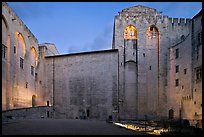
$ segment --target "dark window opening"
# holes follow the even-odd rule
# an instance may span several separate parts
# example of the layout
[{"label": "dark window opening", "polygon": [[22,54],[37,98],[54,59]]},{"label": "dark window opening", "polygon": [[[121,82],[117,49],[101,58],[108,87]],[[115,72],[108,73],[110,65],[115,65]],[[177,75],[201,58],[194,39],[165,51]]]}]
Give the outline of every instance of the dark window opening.
[{"label": "dark window opening", "polygon": [[16,47],[14,45],[14,53],[16,53]]},{"label": "dark window opening", "polygon": [[175,58],[178,58],[179,56],[179,49],[176,49]]},{"label": "dark window opening", "polygon": [[175,86],[179,86],[179,79],[176,79],[175,82]]},{"label": "dark window opening", "polygon": [[47,106],[49,106],[49,101],[47,101]]},{"label": "dark window opening", "polygon": [[184,89],[184,86],[182,86],[182,89]]},{"label": "dark window opening", "polygon": [[179,71],[179,65],[176,65],[176,73],[180,72]]},{"label": "dark window opening", "polygon": [[151,64],[149,67],[149,70],[151,70]]},{"label": "dark window opening", "polygon": [[28,82],[26,82],[26,88],[28,88]]},{"label": "dark window opening", "polygon": [[145,57],[145,53],[143,53],[143,57]]},{"label": "dark window opening", "polygon": [[88,118],[90,115],[90,110],[88,109],[86,110],[87,116]]},{"label": "dark window opening", "polygon": [[31,66],[31,75],[35,76],[34,75],[34,68],[35,67]]},{"label": "dark window opening", "polygon": [[151,31],[153,31],[153,27],[151,25],[150,30]]},{"label": "dark window opening", "polygon": [[6,58],[7,48],[3,43],[2,45],[2,56],[5,60]]},{"label": "dark window opening", "polygon": [[194,101],[194,104],[196,104],[196,101]]},{"label": "dark window opening", "polygon": [[173,109],[170,109],[169,112],[169,119],[173,119],[174,117],[174,113]]},{"label": "dark window opening", "polygon": [[24,69],[23,68],[24,64],[24,59],[20,57],[20,68]]},{"label": "dark window opening", "polygon": [[187,69],[184,69],[184,74],[188,73],[187,72]]}]

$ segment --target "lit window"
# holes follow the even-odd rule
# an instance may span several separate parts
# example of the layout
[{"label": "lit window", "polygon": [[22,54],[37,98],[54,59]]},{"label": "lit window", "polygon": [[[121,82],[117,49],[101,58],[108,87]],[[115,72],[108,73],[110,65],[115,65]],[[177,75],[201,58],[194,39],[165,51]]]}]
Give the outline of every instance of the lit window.
[{"label": "lit window", "polygon": [[24,59],[20,57],[20,68],[24,69],[23,68],[24,62]]},{"label": "lit window", "polygon": [[31,66],[31,75],[35,76],[34,75],[34,68],[35,67]]},{"label": "lit window", "polygon": [[2,45],[2,58],[6,59],[6,56],[7,48],[3,43]]},{"label": "lit window", "polygon": [[175,58],[178,58],[179,56],[179,49],[176,49]]},{"label": "lit window", "polygon": [[124,39],[128,40],[132,40],[135,39],[133,40],[137,39],[137,32],[135,27],[131,25],[129,27],[128,25],[124,31]]},{"label": "lit window", "polygon": [[179,86],[179,79],[176,79],[175,82],[175,86]]},{"label": "lit window", "polygon": [[176,69],[175,67],[176,73],[179,72],[179,65],[176,65]]}]

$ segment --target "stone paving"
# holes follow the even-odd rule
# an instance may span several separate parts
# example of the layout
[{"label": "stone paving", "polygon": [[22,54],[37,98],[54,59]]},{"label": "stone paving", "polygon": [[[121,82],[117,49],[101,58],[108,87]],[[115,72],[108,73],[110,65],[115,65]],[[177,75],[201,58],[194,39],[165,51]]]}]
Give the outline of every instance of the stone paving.
[{"label": "stone paving", "polygon": [[22,120],[10,120],[6,122],[2,122],[2,134],[5,135],[147,135],[143,132],[138,132],[119,127],[119,126],[115,125],[111,123],[108,123],[104,121],[89,120],[69,119],[24,119]]}]

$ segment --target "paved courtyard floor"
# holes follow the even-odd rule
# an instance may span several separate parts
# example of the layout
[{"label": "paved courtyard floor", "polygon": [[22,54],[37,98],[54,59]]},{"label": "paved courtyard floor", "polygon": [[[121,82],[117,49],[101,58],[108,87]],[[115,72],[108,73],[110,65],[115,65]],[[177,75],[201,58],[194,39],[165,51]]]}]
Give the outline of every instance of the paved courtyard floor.
[{"label": "paved courtyard floor", "polygon": [[145,133],[143,132],[138,132],[119,127],[119,126],[115,125],[111,123],[108,123],[104,121],[87,120],[71,119],[25,119],[23,120],[11,120],[7,122],[3,122],[2,125],[2,134],[5,135],[145,135]]}]

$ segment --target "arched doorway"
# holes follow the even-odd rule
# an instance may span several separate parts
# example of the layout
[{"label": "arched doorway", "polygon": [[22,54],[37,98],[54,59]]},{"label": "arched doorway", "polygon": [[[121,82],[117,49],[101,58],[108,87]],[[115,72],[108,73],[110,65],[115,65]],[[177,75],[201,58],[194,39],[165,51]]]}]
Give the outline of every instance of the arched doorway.
[{"label": "arched doorway", "polygon": [[35,107],[36,105],[36,95],[32,95],[32,107]]},{"label": "arched doorway", "polygon": [[169,111],[169,119],[173,119],[174,117],[174,111],[175,110],[171,109]]}]

